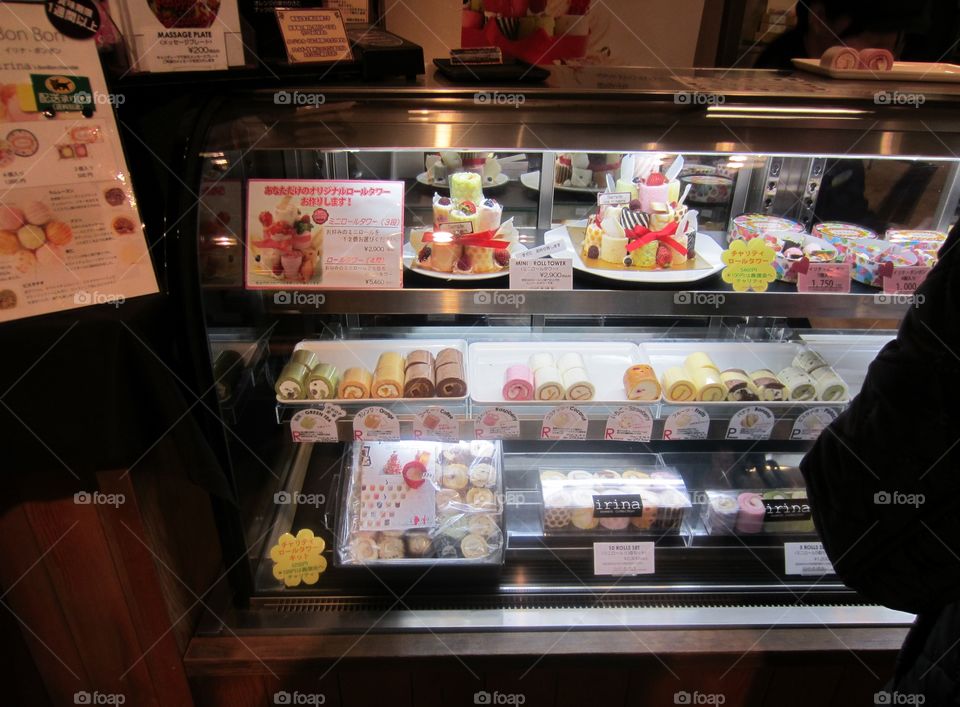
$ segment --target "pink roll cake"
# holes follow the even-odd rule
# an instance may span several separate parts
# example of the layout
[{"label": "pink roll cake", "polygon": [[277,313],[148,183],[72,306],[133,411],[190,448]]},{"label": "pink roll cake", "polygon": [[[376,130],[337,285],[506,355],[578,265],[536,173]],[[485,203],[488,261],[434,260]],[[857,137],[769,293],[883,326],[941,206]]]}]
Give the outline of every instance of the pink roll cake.
[{"label": "pink roll cake", "polygon": [[534,382],[534,377],[529,367],[523,364],[517,364],[507,368],[505,376],[505,382],[502,390],[503,398],[507,401],[525,401],[533,399],[535,389]]},{"label": "pink roll cake", "polygon": [[860,54],[854,49],[844,46],[835,46],[826,50],[822,55],[820,59],[820,66],[830,69],[843,70],[854,70],[862,68],[860,61]]},{"label": "pink roll cake", "polygon": [[765,515],[765,508],[760,493],[745,492],[738,495],[738,501],[739,511],[736,521],[736,532],[745,534],[762,532],[763,527],[763,523]]},{"label": "pink roll cake", "polygon": [[859,51],[859,58],[860,68],[872,71],[888,71],[892,69],[894,61],[894,57],[889,50],[877,48],[867,48]]}]

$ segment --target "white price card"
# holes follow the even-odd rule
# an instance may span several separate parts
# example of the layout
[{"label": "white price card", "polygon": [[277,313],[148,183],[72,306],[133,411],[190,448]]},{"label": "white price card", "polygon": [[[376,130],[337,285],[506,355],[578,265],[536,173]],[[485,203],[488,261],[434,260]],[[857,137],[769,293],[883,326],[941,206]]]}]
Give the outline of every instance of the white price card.
[{"label": "white price card", "polygon": [[836,573],[827,555],[821,542],[792,542],[784,544],[785,566],[785,574],[789,575],[812,576],[819,576]]},{"label": "white price card", "polygon": [[588,421],[586,416],[579,408],[571,406],[556,407],[545,415],[541,428],[540,439],[545,440],[572,440],[581,441],[586,439]]},{"label": "white price card", "polygon": [[516,415],[512,410],[501,407],[489,407],[481,410],[475,420],[474,435],[476,439],[510,439],[519,437],[519,421]]},{"label": "white price card", "polygon": [[247,238],[245,275],[247,289],[281,290],[274,295],[275,303],[286,304],[291,301],[291,292],[304,290],[343,289],[399,289],[402,285],[402,249],[404,184],[398,181],[328,180],[252,180],[248,181]]},{"label": "white price card", "polygon": [[613,411],[608,417],[604,432],[604,440],[639,442],[651,442],[653,418],[649,410],[643,407],[635,406],[623,406]]},{"label": "white price card", "polygon": [[670,414],[664,423],[663,440],[703,440],[707,438],[709,429],[710,417],[705,409],[698,407],[684,407]]},{"label": "white price card", "polygon": [[594,570],[594,575],[629,576],[643,574],[653,574],[655,570],[655,551],[654,542],[606,542],[593,544]]},{"label": "white price card", "polygon": [[795,421],[791,433],[791,440],[815,440],[828,425],[839,415],[835,409],[824,407],[813,407],[800,414]]},{"label": "white price card", "polygon": [[534,290],[569,290],[573,289],[572,258],[560,258],[546,257],[542,258],[520,259],[512,258],[509,273],[509,283],[510,289]]},{"label": "white price card", "polygon": [[147,71],[160,72],[210,70],[224,70],[228,68],[226,40],[224,28],[215,26],[200,29],[190,28],[162,28],[144,29],[142,35],[137,35],[141,52],[139,69]]},{"label": "white price card", "polygon": [[446,442],[456,442],[460,439],[458,422],[453,414],[447,408],[432,406],[415,414],[413,421],[413,439],[419,439]]},{"label": "white price card", "polygon": [[339,441],[337,422],[346,412],[339,406],[332,404],[325,404],[318,407],[301,410],[293,415],[290,426],[292,440],[296,443],[330,443]]},{"label": "white price card", "polygon": [[379,406],[370,406],[362,409],[355,414],[353,421],[353,439],[359,441],[396,441],[400,439],[400,431],[399,420],[391,411]]},{"label": "white price card", "polygon": [[748,406],[736,412],[732,415],[727,428],[726,438],[744,440],[766,440],[770,438],[774,426],[775,418],[770,409],[762,406]]}]

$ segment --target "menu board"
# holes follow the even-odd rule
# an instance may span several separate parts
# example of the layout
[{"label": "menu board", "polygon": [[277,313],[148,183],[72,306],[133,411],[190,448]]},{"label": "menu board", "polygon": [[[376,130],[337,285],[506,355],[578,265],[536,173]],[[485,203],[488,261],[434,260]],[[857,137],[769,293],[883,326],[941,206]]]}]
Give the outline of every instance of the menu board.
[{"label": "menu board", "polygon": [[247,240],[245,273],[247,289],[301,290],[318,289],[377,289],[402,287],[402,249],[404,184],[398,181],[328,180],[248,180]]},{"label": "menu board", "polygon": [[69,39],[52,28],[42,4],[30,5],[1,3],[0,26],[4,28],[0,67],[0,322],[106,302],[119,305],[131,297],[158,292],[157,285],[117,131],[113,108],[121,97],[108,93],[94,41]]}]

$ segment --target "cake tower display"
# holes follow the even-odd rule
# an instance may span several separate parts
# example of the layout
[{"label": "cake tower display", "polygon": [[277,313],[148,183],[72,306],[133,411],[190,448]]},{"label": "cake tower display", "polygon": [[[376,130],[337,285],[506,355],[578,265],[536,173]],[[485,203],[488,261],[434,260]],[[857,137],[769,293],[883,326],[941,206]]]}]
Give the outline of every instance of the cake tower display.
[{"label": "cake tower display", "polygon": [[597,212],[589,221],[581,248],[581,256],[589,262],[596,261],[608,265],[619,265],[629,269],[666,269],[682,267],[696,258],[697,212],[686,207],[679,193],[679,182],[670,176],[674,170],[672,164],[666,175],[660,172],[656,161],[646,160],[638,164],[629,155],[623,159],[620,177],[615,186],[616,192],[630,194],[630,202],[625,205],[606,205],[602,194]]},{"label": "cake tower display", "polygon": [[459,172],[449,176],[450,196],[433,195],[433,231],[412,231],[411,245],[415,253],[414,266],[418,268],[457,274],[488,274],[506,270],[509,265],[511,248],[518,243],[518,233],[511,219],[501,223],[502,207],[496,200],[483,197],[481,176],[477,173]]}]

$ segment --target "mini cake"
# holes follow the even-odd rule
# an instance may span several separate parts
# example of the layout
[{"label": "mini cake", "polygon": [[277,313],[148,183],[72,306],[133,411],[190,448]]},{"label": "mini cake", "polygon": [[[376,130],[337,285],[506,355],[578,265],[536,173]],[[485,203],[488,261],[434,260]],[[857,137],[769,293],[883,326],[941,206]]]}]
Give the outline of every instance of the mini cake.
[{"label": "mini cake", "polygon": [[645,211],[640,200],[632,200],[628,206],[601,206],[596,216],[588,223],[581,249],[581,256],[588,260],[598,260],[605,264],[621,265],[626,268],[651,269],[667,269],[680,267],[696,257],[696,213],[679,204],[655,204],[652,211]]}]

